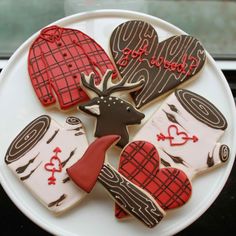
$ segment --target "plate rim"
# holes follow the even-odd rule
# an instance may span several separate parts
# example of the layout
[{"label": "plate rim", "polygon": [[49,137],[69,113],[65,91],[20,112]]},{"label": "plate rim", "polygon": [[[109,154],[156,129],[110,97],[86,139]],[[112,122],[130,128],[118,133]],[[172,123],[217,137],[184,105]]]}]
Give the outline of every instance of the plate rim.
[{"label": "plate rim", "polygon": [[[166,21],[154,16],[145,13],[141,13],[136,11],[117,9],[106,9],[104,10],[97,10],[87,11],[67,16],[56,21],[48,25],[48,26],[56,24],[62,26],[68,24],[68,22],[73,23],[79,19],[85,20],[91,18],[109,16],[111,15],[117,17],[139,18],[141,20],[145,20],[152,24],[151,22],[158,22],[158,24],[161,24],[179,33],[180,34],[188,34],[176,26]],[[73,233],[53,225],[53,229],[49,226],[47,222],[42,218],[35,218],[28,207],[18,201],[14,192],[7,184],[7,182],[4,178],[0,170],[0,183],[8,196],[20,211],[33,222],[43,229],[51,233],[55,234],[66,235],[74,235]],[[233,155],[232,161],[228,162],[223,176],[223,181],[221,181],[221,185],[218,185],[214,196],[212,196],[208,203],[207,207],[200,209],[197,214],[189,218],[187,222],[178,228],[174,233],[177,233],[184,229],[190,225],[200,217],[212,204],[218,196],[222,190],[232,170],[235,158],[236,148],[236,144],[234,148],[235,149],[231,150],[231,155]],[[8,61],[6,66],[3,69],[0,75],[0,85],[5,76],[11,68],[13,63],[12,62],[16,59],[20,52],[25,50],[30,45],[40,32],[40,30],[31,36],[22,44],[21,44]],[[234,106],[234,102],[230,88],[224,76],[222,71],[219,69],[211,55],[206,51],[207,59],[223,80],[226,91],[230,94],[229,107]],[[232,120],[236,120],[236,110],[233,114]],[[174,232],[167,232],[167,235],[172,234]],[[234,133],[236,131],[236,127],[233,126]],[[236,142],[235,138],[234,136],[234,142]]]}]

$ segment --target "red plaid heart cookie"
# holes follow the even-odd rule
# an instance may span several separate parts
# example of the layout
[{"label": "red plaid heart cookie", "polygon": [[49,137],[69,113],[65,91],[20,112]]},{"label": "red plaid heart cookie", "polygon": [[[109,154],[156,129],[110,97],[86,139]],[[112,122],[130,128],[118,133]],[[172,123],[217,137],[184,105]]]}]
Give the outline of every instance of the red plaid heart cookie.
[{"label": "red plaid heart cookie", "polygon": [[82,72],[88,74],[95,72],[95,81],[99,83],[101,77],[96,70],[97,69],[104,74],[108,68],[115,71],[114,66],[105,51],[94,40],[84,33],[78,30],[56,26],[51,26],[42,30],[31,46],[29,51],[28,60],[28,70],[31,81],[36,94],[43,106],[48,106],[54,104],[56,101],[55,95],[57,96],[59,105],[61,109],[66,109],[89,99],[86,94],[80,87],[80,77]]},{"label": "red plaid heart cookie", "polygon": [[[120,157],[119,172],[129,180],[143,189],[149,192],[155,199],[162,209],[166,210],[176,208],[181,206],[187,202],[191,195],[192,191],[192,187],[190,182],[188,178],[183,171],[175,168],[160,168],[160,158],[157,150],[154,145],[148,142],[144,141],[134,141],[125,147],[122,152]],[[128,215],[116,204],[115,210],[115,214],[117,218],[122,218]]]}]

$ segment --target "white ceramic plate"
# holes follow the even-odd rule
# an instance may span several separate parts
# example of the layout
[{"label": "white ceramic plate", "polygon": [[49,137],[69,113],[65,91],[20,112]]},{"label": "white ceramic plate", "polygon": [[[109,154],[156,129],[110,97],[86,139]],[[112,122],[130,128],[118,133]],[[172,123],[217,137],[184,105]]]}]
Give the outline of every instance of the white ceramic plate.
[{"label": "white ceramic plate", "polygon": [[[145,235],[149,236],[154,235],[173,235],[186,227],[199,217],[212,203],[216,198],[222,189],[230,173],[234,160],[236,145],[236,132],[235,123],[236,119],[234,101],[229,87],[221,71],[217,68],[216,64],[209,54],[207,54],[207,62],[199,78],[192,83],[185,87],[204,96],[215,104],[223,113],[228,121],[229,127],[222,138],[221,142],[227,144],[231,150],[231,155],[229,160],[226,164],[211,172],[195,179],[193,183],[193,194],[190,200],[184,207],[174,210],[168,212],[166,217],[158,226],[151,230],[134,220],[120,222],[115,219],[113,209],[114,203],[98,183],[90,195],[77,206],[60,217],[56,217],[50,214],[28,191],[9,170],[4,162],[4,156],[9,145],[15,136],[32,120],[38,116],[47,113],[57,120],[62,121],[69,113],[63,113],[58,110],[54,109],[47,110],[41,106],[32,89],[27,70],[27,58],[29,46],[34,40],[38,33],[37,33],[30,38],[16,51],[3,71],[0,78],[0,109],[1,113],[0,128],[0,177],[1,183],[8,195],[21,211],[37,224],[46,230],[54,234],[61,235],[78,235],[82,236],[95,235],[130,235],[141,236]],[[155,27],[158,33],[160,42],[174,34],[183,34],[184,32],[172,25],[157,18],[142,14],[128,11],[110,10],[104,11],[97,11],[75,15],[65,18],[53,23],[65,27],[69,27],[81,30],[93,38],[109,53],[109,37],[116,26],[126,21],[137,19],[147,21]],[[93,127],[93,119],[83,115],[74,110],[69,114],[78,115],[83,121],[88,131],[90,140],[92,139]],[[108,154],[111,160],[118,159],[118,150]],[[153,111],[154,107],[150,107],[144,111],[147,119]],[[135,132],[131,130],[131,135]]]}]

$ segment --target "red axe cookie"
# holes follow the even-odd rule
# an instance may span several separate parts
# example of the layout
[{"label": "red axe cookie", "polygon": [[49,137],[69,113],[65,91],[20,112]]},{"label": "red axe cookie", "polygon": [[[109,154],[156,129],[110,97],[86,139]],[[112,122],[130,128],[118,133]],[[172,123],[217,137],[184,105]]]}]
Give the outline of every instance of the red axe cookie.
[{"label": "red axe cookie", "polygon": [[69,108],[81,102],[88,100],[86,93],[80,88],[80,76],[82,72],[88,74],[95,71],[95,81],[99,82],[101,78],[94,68],[98,68],[103,74],[108,69],[115,70],[113,65],[106,53],[94,40],[84,33],[78,30],[67,28],[63,28],[55,25],[46,28],[41,31],[39,35],[32,44],[29,51],[28,60],[28,70],[31,81],[36,94],[43,106],[48,106],[56,103],[56,97],[57,97],[60,108],[65,109]]},{"label": "red axe cookie", "polygon": [[204,49],[202,45],[198,40],[191,36],[185,35],[180,35],[171,37],[163,41],[159,42],[157,33],[151,25],[142,21],[136,20],[126,22],[118,26],[113,32],[110,39],[110,47],[113,58],[121,77],[129,82],[136,82],[143,78],[145,82],[143,86],[140,90],[133,93],[132,94],[136,107],[140,108],[176,87],[180,84],[188,81],[200,71],[204,64],[206,57]]},{"label": "red axe cookie", "polygon": [[[150,193],[154,198],[157,202],[160,207],[165,210],[172,209],[179,207],[186,203],[189,199],[191,195],[192,191],[192,187],[190,181],[184,172],[179,169],[168,167],[170,168],[160,168],[160,163],[161,161],[157,150],[154,145],[148,142],[144,141],[135,141],[130,143],[123,149],[120,157],[119,172],[120,173],[133,183]],[[116,218],[123,218],[129,215],[116,204],[115,212]]]},{"label": "red axe cookie", "polygon": [[92,143],[90,145],[86,151],[81,159],[76,163],[67,169],[68,174],[73,181],[82,189],[87,192],[91,191],[97,181],[101,183],[103,187],[107,190],[110,195],[122,209],[132,215],[147,226],[151,228],[157,225],[161,221],[165,214],[161,208],[156,202],[154,198],[147,192],[143,190],[131,182],[117,171],[110,165],[109,165],[105,159],[105,155],[108,148],[119,140],[119,136],[115,135],[108,135],[97,139]]}]

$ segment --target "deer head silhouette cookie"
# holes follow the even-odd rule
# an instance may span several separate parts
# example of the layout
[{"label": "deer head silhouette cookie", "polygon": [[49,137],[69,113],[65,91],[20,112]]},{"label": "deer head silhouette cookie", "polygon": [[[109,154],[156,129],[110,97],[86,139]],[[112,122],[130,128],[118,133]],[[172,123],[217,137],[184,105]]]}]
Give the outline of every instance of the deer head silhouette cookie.
[{"label": "deer head silhouette cookie", "polygon": [[96,124],[95,137],[102,137],[100,136],[115,134],[121,137],[116,146],[123,147],[127,144],[129,140],[129,136],[128,131],[126,126],[131,125],[140,124],[142,119],[145,117],[144,114],[135,109],[132,104],[116,96],[112,96],[110,95],[116,92],[133,91],[141,87],[143,82],[142,80],[135,83],[129,83],[124,80],[122,80],[116,84],[111,81],[112,72],[111,70],[107,70],[101,81],[100,85],[96,85],[94,81],[94,74],[92,73],[88,75],[82,74],[81,79],[81,85],[91,99],[90,101],[79,106],[80,109],[90,115],[96,117]]},{"label": "deer head silhouette cookie", "polygon": [[121,77],[129,82],[136,82],[141,79],[144,80],[144,84],[142,88],[132,94],[133,99],[137,108],[140,108],[176,87],[180,84],[188,81],[201,70],[206,59],[205,51],[201,43],[193,37],[186,35],[180,35],[171,37],[161,42],[158,42],[158,35],[154,28],[149,24],[142,21],[136,20],[134,21],[128,21],[118,26],[113,32],[110,39],[110,47],[113,58]]},{"label": "deer head silhouette cookie", "polygon": [[10,145],[5,156],[5,162],[12,171],[28,188],[44,206],[54,213],[61,213],[72,206],[83,198],[87,194],[82,190],[74,186],[65,169],[74,164],[77,160],[81,158],[88,145],[82,123],[77,117],[68,117],[63,127],[47,115],[42,115],[34,120],[23,129],[13,141]]}]

